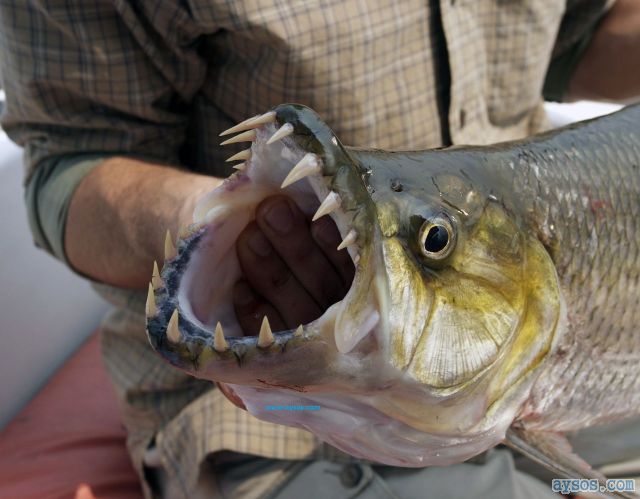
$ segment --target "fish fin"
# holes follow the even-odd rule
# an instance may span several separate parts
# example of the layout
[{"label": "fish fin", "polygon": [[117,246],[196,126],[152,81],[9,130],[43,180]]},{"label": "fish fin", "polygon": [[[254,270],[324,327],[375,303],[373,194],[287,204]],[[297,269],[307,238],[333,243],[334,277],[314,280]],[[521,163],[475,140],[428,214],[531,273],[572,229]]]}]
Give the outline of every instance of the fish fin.
[{"label": "fish fin", "polygon": [[[564,435],[560,433],[545,431],[533,431],[513,427],[508,430],[504,441],[506,445],[553,472],[557,474],[557,478],[586,479],[598,479],[601,486],[605,486],[606,478],[603,474],[593,468],[579,456],[573,452],[571,445]],[[629,499],[638,499],[638,495],[630,493],[620,492],[616,493],[612,492],[604,497],[621,497]]]}]

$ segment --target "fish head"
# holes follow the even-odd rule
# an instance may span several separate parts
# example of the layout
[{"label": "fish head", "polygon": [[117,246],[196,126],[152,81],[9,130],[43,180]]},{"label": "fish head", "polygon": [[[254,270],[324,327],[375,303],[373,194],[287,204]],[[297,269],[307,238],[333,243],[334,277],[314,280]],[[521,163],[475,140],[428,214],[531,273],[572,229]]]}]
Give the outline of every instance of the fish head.
[{"label": "fish head", "polygon": [[[523,214],[512,211],[509,204],[495,196],[481,164],[472,154],[437,151],[398,153],[345,148],[330,128],[310,109],[299,105],[283,105],[234,127],[240,140],[251,141],[251,148],[239,156],[246,160],[240,170],[198,203],[193,223],[181,236],[174,252],[172,244],[164,266],[151,283],[147,307],[147,332],[153,348],[169,362],[195,376],[227,383],[251,413],[262,419],[305,428],[351,454],[394,465],[419,466],[460,461],[500,442],[526,396],[527,390],[555,338],[562,312],[554,265],[539,241],[524,229]],[[290,330],[272,331],[267,321],[251,336],[241,330],[231,301],[233,284],[242,276],[235,249],[238,236],[254,217],[260,201],[277,194],[288,195],[309,218],[330,215],[338,228],[356,269],[348,294],[313,321]],[[314,411],[269,411],[274,406],[320,408]]]}]

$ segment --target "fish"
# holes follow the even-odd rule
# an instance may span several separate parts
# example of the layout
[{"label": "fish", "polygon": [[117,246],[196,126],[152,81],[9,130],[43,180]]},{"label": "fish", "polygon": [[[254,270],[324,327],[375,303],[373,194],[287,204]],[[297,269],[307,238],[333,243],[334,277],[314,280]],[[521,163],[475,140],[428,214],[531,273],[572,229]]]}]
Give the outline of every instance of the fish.
[{"label": "fish", "polygon": [[[565,433],[640,415],[640,136],[640,105],[630,105],[616,113],[518,140],[485,146],[457,146],[423,151],[389,151],[345,146],[314,110],[299,104],[284,104],[240,123],[220,135],[232,136],[222,144],[248,143],[249,147],[230,157],[237,171],[197,203],[192,224],[183,228],[175,241],[168,232],[162,271],[155,263],[146,305],[146,329],[151,346],[163,359],[191,375],[223,384],[256,418],[305,429],[352,456],[406,468],[459,463],[497,445],[505,443],[566,477],[604,477],[571,451]],[[356,272],[347,294],[315,320],[290,330],[273,331],[266,316],[259,330],[246,337],[237,321],[232,301],[232,287],[242,277],[235,246],[240,233],[255,217],[257,204],[271,195],[288,195],[310,220],[330,215],[343,239],[338,249],[349,252]],[[268,404],[318,407],[314,411],[269,411]]]}]

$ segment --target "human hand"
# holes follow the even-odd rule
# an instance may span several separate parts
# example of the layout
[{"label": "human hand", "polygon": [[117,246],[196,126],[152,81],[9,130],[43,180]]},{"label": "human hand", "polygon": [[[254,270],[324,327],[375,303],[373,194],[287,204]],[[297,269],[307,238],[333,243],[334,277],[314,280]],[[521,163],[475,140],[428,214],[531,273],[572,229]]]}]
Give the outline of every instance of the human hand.
[{"label": "human hand", "polygon": [[293,201],[283,196],[274,196],[263,201],[257,208],[256,219],[245,228],[238,239],[237,252],[244,279],[235,284],[233,300],[236,314],[245,335],[257,335],[264,316],[267,316],[273,330],[293,329],[316,319],[331,305],[343,298],[350,286],[354,275],[353,264],[346,250],[337,251],[341,238],[333,221],[327,216],[311,223]]}]

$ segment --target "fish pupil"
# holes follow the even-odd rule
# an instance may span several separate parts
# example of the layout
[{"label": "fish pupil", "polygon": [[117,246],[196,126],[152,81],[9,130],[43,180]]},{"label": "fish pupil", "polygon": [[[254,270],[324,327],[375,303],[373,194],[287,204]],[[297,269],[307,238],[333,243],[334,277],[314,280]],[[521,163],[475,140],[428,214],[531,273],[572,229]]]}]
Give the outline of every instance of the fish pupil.
[{"label": "fish pupil", "polygon": [[424,244],[426,251],[433,253],[437,253],[443,250],[447,245],[449,240],[449,236],[448,232],[446,228],[442,226],[437,225],[430,228],[426,238]]}]

